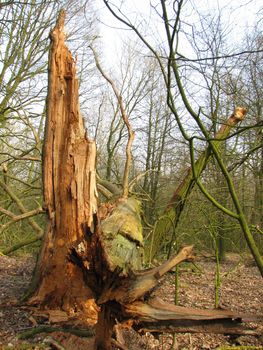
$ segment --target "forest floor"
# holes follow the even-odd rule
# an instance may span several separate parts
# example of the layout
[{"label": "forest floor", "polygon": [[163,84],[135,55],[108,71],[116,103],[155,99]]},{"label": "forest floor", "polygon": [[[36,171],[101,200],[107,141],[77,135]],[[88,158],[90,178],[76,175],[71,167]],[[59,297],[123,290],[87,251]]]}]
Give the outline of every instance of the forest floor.
[{"label": "forest floor", "polygon": [[[58,331],[50,334],[43,333],[35,336],[31,339],[26,341],[19,339],[19,334],[24,331],[43,324],[47,324],[47,321],[34,315],[33,311],[21,306],[17,306],[16,302],[26,290],[29,283],[34,265],[34,259],[30,257],[12,257],[0,256],[0,349],[31,349],[40,350],[44,349],[89,350],[91,339],[78,337],[78,336]],[[248,314],[263,314],[263,280],[256,268],[249,259],[245,260],[232,253],[221,266],[222,282],[220,293],[220,307]],[[179,290],[178,296],[180,305],[198,308],[214,308],[214,281],[215,263],[206,259],[197,259],[198,270],[191,264],[184,264],[180,267]],[[250,336],[241,336],[237,338],[222,335],[204,334],[176,334],[175,343],[173,349],[188,349],[192,350],[205,349],[229,349],[238,345],[243,349],[263,349],[263,323],[249,324],[250,328],[258,327],[262,334],[258,337]],[[162,350],[172,349],[173,335],[167,334],[155,337],[149,333],[141,335],[131,331],[124,331],[124,337],[129,350],[143,349]],[[174,302],[174,285],[175,273],[170,273],[162,280],[154,291],[154,295],[159,297],[168,302]]]}]

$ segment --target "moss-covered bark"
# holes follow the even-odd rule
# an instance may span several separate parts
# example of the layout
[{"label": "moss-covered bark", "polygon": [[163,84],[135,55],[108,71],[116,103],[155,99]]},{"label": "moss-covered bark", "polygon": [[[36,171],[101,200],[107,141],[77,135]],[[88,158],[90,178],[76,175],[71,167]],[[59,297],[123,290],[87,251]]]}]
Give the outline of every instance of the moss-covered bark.
[{"label": "moss-covered bark", "polygon": [[[150,238],[150,246],[146,253],[146,261],[150,261],[155,256],[163,242],[165,234],[167,234],[171,229],[176,227],[177,225],[184,207],[186,200],[191,192],[195,185],[195,178],[200,176],[205,169],[211,156],[211,148],[209,145],[201,154],[194,164],[195,169],[195,177],[194,175],[191,167],[187,168],[186,174],[182,179],[173,194],[162,216],[157,223]],[[246,110],[242,108],[237,108],[229,118],[225,124],[221,126],[214,139],[213,144],[216,149],[220,149],[223,140],[228,137],[232,128],[239,122],[245,118]]]}]

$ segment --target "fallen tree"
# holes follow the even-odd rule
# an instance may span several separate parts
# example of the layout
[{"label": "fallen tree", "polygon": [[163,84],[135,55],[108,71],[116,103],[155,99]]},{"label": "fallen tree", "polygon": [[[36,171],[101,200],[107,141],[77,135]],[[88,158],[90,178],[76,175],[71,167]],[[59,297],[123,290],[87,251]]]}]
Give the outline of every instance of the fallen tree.
[{"label": "fallen tree", "polygon": [[255,316],[248,316],[224,310],[197,310],[175,306],[150,298],[151,292],[163,276],[181,262],[193,259],[193,246],[184,247],[175,257],[154,268],[143,271],[143,241],[140,211],[140,203],[136,198],[127,196],[127,187],[122,196],[109,205],[98,208],[97,199],[95,161],[96,153],[95,144],[87,138],[79,108],[78,97],[78,82],[76,76],[75,62],[64,42],[64,25],[65,13],[61,12],[56,26],[51,34],[51,44],[49,62],[49,77],[48,102],[43,161],[43,175],[45,208],[47,215],[47,225],[43,241],[43,245],[35,271],[28,303],[40,307],[51,314],[58,310],[64,314],[57,314],[65,321],[76,319],[85,324],[96,325],[94,349],[111,349],[114,328],[117,323],[132,325],[136,330],[149,330],[153,332],[211,332],[229,334],[256,334],[258,332],[246,329],[239,323],[243,320],[256,320]]},{"label": "fallen tree", "polygon": [[[205,169],[212,155],[212,151],[209,145],[200,155],[194,164],[195,170],[195,174],[193,173],[192,166],[190,166],[186,169],[184,177],[180,181],[168,203],[163,214],[157,222],[150,238],[150,246],[147,255],[146,260],[150,263],[155,256],[161,245],[165,234],[173,228],[175,230],[178,223],[188,197],[196,184],[196,180],[202,173]],[[234,112],[222,126],[216,134],[213,141],[216,148],[220,149],[222,142],[229,136],[231,129],[244,119],[247,112],[246,108],[237,107]]]}]

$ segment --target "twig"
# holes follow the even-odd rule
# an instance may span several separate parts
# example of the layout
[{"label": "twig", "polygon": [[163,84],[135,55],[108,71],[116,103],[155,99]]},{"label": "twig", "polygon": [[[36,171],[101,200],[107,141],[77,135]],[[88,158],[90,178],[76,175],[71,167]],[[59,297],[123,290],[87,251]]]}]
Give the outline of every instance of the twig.
[{"label": "twig", "polygon": [[11,225],[17,222],[45,212],[43,209],[44,208],[38,208],[34,210],[24,213],[20,215],[16,215],[9,211],[4,209],[5,208],[0,208],[0,212],[1,212],[10,217],[11,217],[11,220],[4,224],[0,226],[0,233],[1,233]]},{"label": "twig", "polygon": [[159,171],[154,169],[150,169],[144,172],[140,173],[134,178],[132,180],[129,184],[129,190],[130,192],[134,189],[133,188],[138,182],[141,178],[145,176],[150,172],[155,172]]},{"label": "twig", "polygon": [[252,230],[253,229],[258,233],[262,235],[263,235],[263,230],[261,229],[260,229],[259,225],[251,225]]},{"label": "twig", "polygon": [[261,143],[258,145],[257,145],[251,149],[238,161],[232,164],[228,167],[228,170],[229,172],[234,170],[236,168],[240,167],[249,157],[249,156],[255,152],[263,147],[263,144]]},{"label": "twig", "polygon": [[120,343],[114,339],[112,339],[111,342],[114,346],[119,348],[121,350],[128,350],[128,348]]},{"label": "twig", "polygon": [[[21,213],[24,214],[28,212],[24,206],[22,202],[14,193],[9,186],[7,186],[4,182],[0,180],[0,186],[9,196],[17,205]],[[34,230],[39,234],[43,234],[43,230],[42,229],[33,219],[29,217],[28,220],[29,223]]]},{"label": "twig", "polygon": [[132,159],[132,155],[131,148],[135,135],[135,134],[130,124],[122,99],[122,97],[115,84],[111,78],[105,73],[101,66],[99,61],[98,56],[95,50],[91,45],[90,47],[93,53],[96,65],[101,74],[110,85],[111,85],[118,102],[120,109],[122,118],[124,123],[125,123],[128,133],[128,141],[126,147],[126,159],[124,172],[123,177],[123,198],[128,198],[129,190],[129,173],[131,165]]},{"label": "twig", "polygon": [[48,338],[45,338],[43,342],[49,345],[52,345],[52,349],[55,348],[53,349],[60,350],[66,350],[66,348],[62,346],[59,342],[54,339],[50,337],[46,337]]}]

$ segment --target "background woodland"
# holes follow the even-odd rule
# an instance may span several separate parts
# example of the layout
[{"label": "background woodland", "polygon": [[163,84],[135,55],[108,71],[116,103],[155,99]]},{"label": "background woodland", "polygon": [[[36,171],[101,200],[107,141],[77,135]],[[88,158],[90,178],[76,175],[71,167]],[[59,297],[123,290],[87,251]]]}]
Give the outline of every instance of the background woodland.
[{"label": "background woodland", "polygon": [[[197,185],[187,199],[179,222],[156,239],[156,223],[162,216],[169,200],[191,164],[191,154],[196,160],[237,105],[248,109],[246,118],[232,131],[231,135],[221,141],[220,156],[234,186],[241,207],[256,245],[262,256],[263,252],[263,143],[262,94],[263,80],[262,65],[263,61],[262,15],[262,9],[234,44],[224,7],[213,13],[199,11],[197,4],[169,1],[171,21],[179,22],[176,33],[178,70],[190,108],[197,111],[198,121],[189,116],[189,109],[182,99],[182,90],[172,81],[170,87],[177,113],[167,103],[167,90],[157,58],[165,65],[168,58],[167,45],[162,38],[162,33],[155,34],[153,27],[146,28],[146,21],[137,19],[138,27],[148,46],[134,36],[123,43],[122,54],[109,63],[101,37],[100,12],[103,2],[81,1],[5,1],[0,4],[0,231],[0,250],[2,254],[34,254],[38,252],[45,226],[45,218],[42,199],[42,147],[46,108],[49,33],[56,20],[59,9],[63,6],[67,13],[67,43],[77,60],[80,89],[81,111],[88,129],[88,135],[96,140],[97,150],[98,188],[101,202],[113,200],[107,188],[121,189],[126,156],[125,149],[129,133],[122,118],[120,104],[111,85],[116,86],[135,136],[132,151],[133,155],[129,181],[129,193],[140,199],[143,204],[144,237],[147,251],[152,249],[151,262],[155,259],[164,259],[183,245],[194,244],[196,253],[222,260],[227,252],[236,252],[243,258],[249,251],[240,226],[236,219],[228,215],[207,198]],[[235,209],[227,181],[216,160],[213,156],[200,179],[205,190],[220,204],[231,211]],[[152,4],[152,12],[158,22],[161,18],[158,5]],[[202,134],[198,119],[207,130],[206,137]],[[189,57],[183,51],[184,45],[191,47]],[[180,7],[180,17],[176,16]],[[238,7],[232,13],[238,13]]]}]

